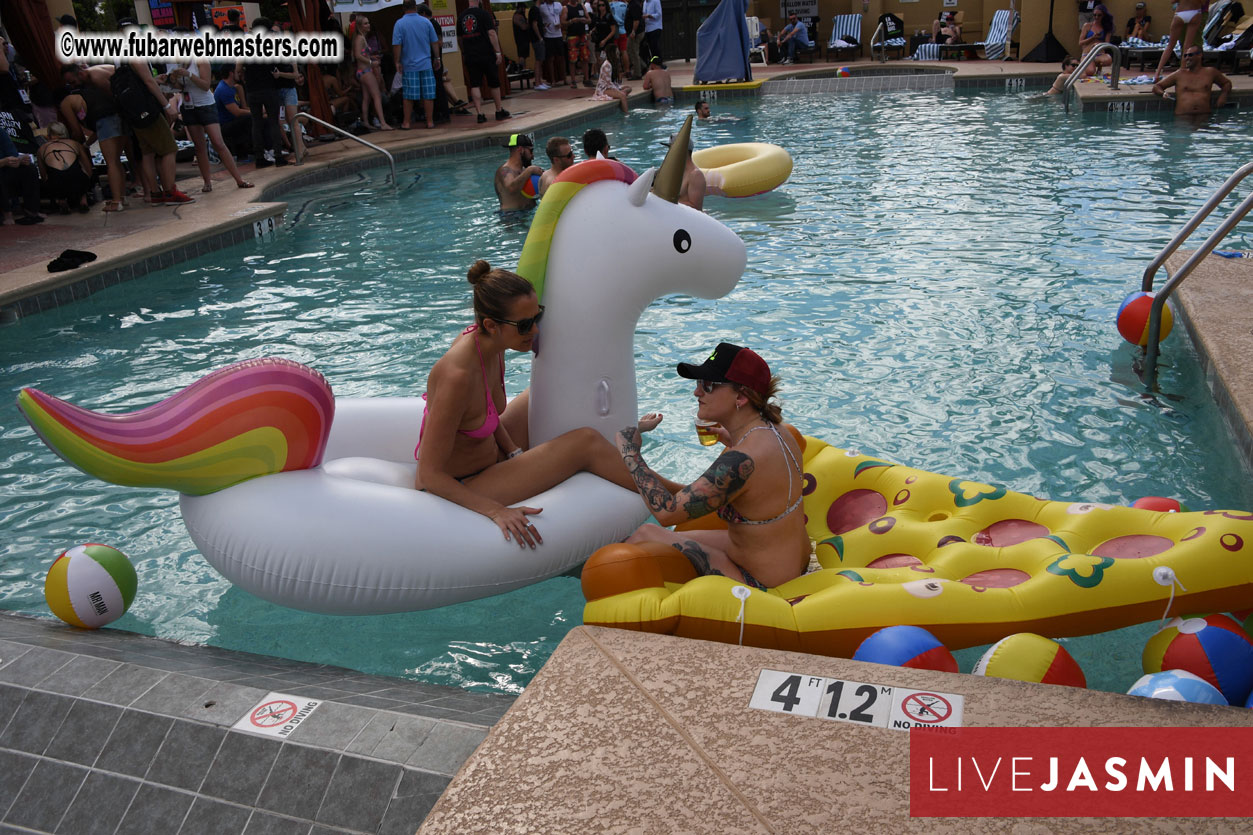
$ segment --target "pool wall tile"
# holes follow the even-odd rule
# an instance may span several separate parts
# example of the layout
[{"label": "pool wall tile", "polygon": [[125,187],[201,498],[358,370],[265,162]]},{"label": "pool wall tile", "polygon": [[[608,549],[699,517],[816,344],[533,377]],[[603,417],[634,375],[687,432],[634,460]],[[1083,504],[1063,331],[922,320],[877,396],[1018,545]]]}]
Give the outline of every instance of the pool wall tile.
[{"label": "pool wall tile", "polygon": [[171,719],[131,710],[123,712],[95,763],[96,768],[127,775],[142,777],[147,773],[173,723]]},{"label": "pool wall tile", "polygon": [[87,769],[50,760],[40,760],[31,773],[4,818],[5,823],[45,832],[54,832],[67,808],[67,798],[74,797],[88,774]]},{"label": "pool wall tile", "polygon": [[269,690],[229,683],[215,683],[193,703],[191,712],[184,717],[224,726],[231,726],[261,700]]},{"label": "pool wall tile", "polygon": [[341,757],[316,818],[320,823],[373,833],[380,824],[402,774],[402,767],[393,763],[384,763],[346,755]]},{"label": "pool wall tile", "polygon": [[115,835],[171,835],[178,832],[196,796],[182,792],[178,792],[145,782],[136,793],[117,830]]},{"label": "pool wall tile", "polygon": [[120,666],[117,662],[81,656],[77,656],[37,684],[40,689],[67,695],[79,696],[100,682]]},{"label": "pool wall tile", "polygon": [[450,722],[440,722],[436,726],[406,762],[406,765],[450,776],[454,774],[485,738],[487,734],[486,729],[475,727],[458,725]]},{"label": "pool wall tile", "polygon": [[150,690],[170,674],[161,671],[150,669],[127,663],[121,666],[97,684],[85,691],[82,695],[87,698],[124,706],[129,705]]},{"label": "pool wall tile", "polygon": [[311,831],[308,821],[278,816],[254,810],[243,831],[243,835],[306,835]]},{"label": "pool wall tile", "polygon": [[191,806],[179,831],[180,835],[205,835],[209,833],[235,833],[242,832],[250,815],[250,810],[237,806],[216,801],[198,796]]},{"label": "pool wall tile", "polygon": [[249,806],[254,805],[268,777],[283,744],[264,737],[242,733],[227,733],[225,738],[200,789],[202,794]]},{"label": "pool wall tile", "polygon": [[432,720],[420,717],[378,715],[345,750],[396,762],[408,762],[428,738],[437,724]]},{"label": "pool wall tile", "polygon": [[35,757],[11,751],[0,749],[0,821],[4,818],[13,802],[19,794],[38,761]]},{"label": "pool wall tile", "polygon": [[374,715],[372,710],[333,702],[323,702],[309,718],[316,717],[316,721],[304,721],[293,730],[289,738],[294,742],[306,745],[314,745],[326,748],[342,749],[349,745],[370,722]]},{"label": "pool wall tile", "polygon": [[61,820],[56,832],[68,835],[111,835],[117,827],[141,785],[139,781],[98,772],[88,774],[72,803]]},{"label": "pool wall tile", "polygon": [[87,701],[75,701],[45,753],[48,757],[89,766],[94,764],[123,712],[119,707]]},{"label": "pool wall tile", "polygon": [[0,738],[0,746],[22,752],[41,755],[49,746],[73,705],[73,700],[67,697],[30,690]]},{"label": "pool wall tile", "polygon": [[130,705],[135,708],[175,716],[185,715],[187,711],[203,694],[209,690],[213,683],[205,679],[176,673],[171,673],[163,678]]},{"label": "pool wall tile", "polygon": [[413,835],[413,821],[423,820],[450,782],[450,778],[406,767],[378,831],[378,835]]},{"label": "pool wall tile", "polygon": [[292,744],[285,744],[258,798],[257,807],[267,810],[296,817],[310,816],[322,803],[339,758],[338,753]]},{"label": "pool wall tile", "polygon": [[226,733],[223,729],[191,722],[174,722],[171,727],[155,757],[148,772],[149,779],[171,787],[197,791],[204,780],[222,744]]},{"label": "pool wall tile", "polygon": [[27,690],[9,685],[0,684],[0,738],[2,736],[25,697]]}]

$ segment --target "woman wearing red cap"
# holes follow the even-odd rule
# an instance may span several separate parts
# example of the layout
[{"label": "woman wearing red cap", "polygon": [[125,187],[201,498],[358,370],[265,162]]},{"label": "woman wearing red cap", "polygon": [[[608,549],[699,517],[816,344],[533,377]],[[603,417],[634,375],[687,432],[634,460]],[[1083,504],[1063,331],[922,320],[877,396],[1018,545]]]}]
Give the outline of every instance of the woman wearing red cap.
[{"label": "woman wearing red cap", "polygon": [[[660,525],[644,525],[627,540],[632,543],[661,542],[678,548],[702,575],[721,574],[759,589],[778,586],[805,573],[811,550],[801,507],[803,480],[800,447],[789,431],[780,431],[781,409],[773,400],[779,384],[764,360],[752,350],[722,342],[702,365],[678,364],[678,375],[696,381],[697,418],[720,424],[719,438],[728,447],[699,479],[675,493],[667,489],[666,481],[648,466],[641,457],[639,427],[627,427],[617,434],[617,445],[637,487]],[[726,530],[672,531],[666,527],[714,512],[728,524]]]}]

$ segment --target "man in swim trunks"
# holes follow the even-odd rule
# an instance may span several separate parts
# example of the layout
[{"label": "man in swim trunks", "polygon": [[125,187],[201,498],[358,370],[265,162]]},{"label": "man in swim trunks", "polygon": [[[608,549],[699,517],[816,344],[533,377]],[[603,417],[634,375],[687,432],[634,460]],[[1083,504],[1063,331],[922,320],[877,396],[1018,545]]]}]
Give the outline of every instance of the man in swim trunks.
[{"label": "man in swim trunks", "polygon": [[567,168],[574,164],[574,153],[568,138],[557,136],[550,138],[546,144],[546,153],[552,164],[550,169],[542,173],[537,191],[542,196],[557,177]]},{"label": "man in swim trunks", "polygon": [[523,211],[531,209],[535,206],[535,199],[523,195],[521,191],[532,175],[542,174],[543,170],[532,162],[534,154],[532,140],[527,134],[512,134],[504,145],[510,152],[509,159],[495,172],[494,185],[499,201],[501,211]]},{"label": "man in swim trunks", "polygon": [[1231,80],[1215,68],[1202,66],[1202,47],[1194,44],[1185,47],[1183,53],[1183,65],[1181,69],[1154,84],[1152,93],[1164,97],[1167,88],[1174,86],[1176,90],[1175,115],[1207,114],[1211,112],[1211,91],[1214,86],[1221,88],[1213,106],[1220,108],[1225,104],[1232,85]]},{"label": "man in swim trunks", "polygon": [[667,70],[663,68],[661,58],[655,55],[649,61],[649,69],[643,78],[642,89],[652,91],[654,104],[668,104],[673,102],[673,94],[671,78]]}]

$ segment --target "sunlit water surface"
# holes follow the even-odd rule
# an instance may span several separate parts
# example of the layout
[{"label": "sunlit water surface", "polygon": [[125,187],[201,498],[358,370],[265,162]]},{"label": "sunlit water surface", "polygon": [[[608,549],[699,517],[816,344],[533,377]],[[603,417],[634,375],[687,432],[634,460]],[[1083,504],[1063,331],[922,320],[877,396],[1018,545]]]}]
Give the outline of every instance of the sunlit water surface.
[{"label": "sunlit water surface", "polygon": [[[1228,173],[1247,159],[1249,118],[1238,113],[1197,128],[1163,116],[1124,121],[1074,115],[1025,94],[896,93],[722,100],[713,109],[741,120],[695,126],[697,146],[755,140],[784,145],[796,158],[792,179],[776,193],[745,200],[709,199],[706,209],[740,234],[748,248],[748,271],[731,295],[716,301],[664,297],[644,312],[635,345],[642,408],[669,416],[645,449],[654,466],[677,477],[695,477],[709,454],[693,443],[691,389],[672,372],[676,362],[699,359],[721,339],[758,347],[784,379],[786,416],[810,434],[884,458],[1052,498],[1125,503],[1144,495],[1174,495],[1192,508],[1253,508],[1253,488],[1202,380],[1196,356],[1181,327],[1165,344],[1160,396],[1147,396],[1131,369],[1133,352],[1114,331],[1113,314],[1153,255]],[[465,269],[478,257],[512,268],[528,228],[496,215],[490,180],[504,152],[486,151],[401,166],[397,192],[385,187],[381,170],[289,196],[287,223],[274,240],[219,252],[0,329],[0,373],[9,396],[30,385],[93,409],[114,412],[146,407],[221,366],[246,358],[280,355],[317,367],[343,396],[420,394],[427,370],[470,319]],[[312,615],[274,606],[231,587],[200,557],[184,530],[173,494],[103,485],[64,465],[38,442],[13,407],[0,412],[0,607],[48,617],[41,585],[55,555],[77,542],[106,541],[129,553],[141,577],[138,598],[118,626],[134,632],[483,690],[519,692],[582,616],[578,579],[563,577],[503,596],[428,612],[349,618]],[[1135,678],[1148,626],[1065,642],[1097,687],[1123,691]],[[603,117],[616,156],[639,171],[660,161],[665,138],[688,112],[679,107]],[[526,386],[529,363],[519,355],[510,360],[509,390]],[[968,670],[978,650],[958,654]],[[1250,247],[1238,234],[1226,246]]]}]

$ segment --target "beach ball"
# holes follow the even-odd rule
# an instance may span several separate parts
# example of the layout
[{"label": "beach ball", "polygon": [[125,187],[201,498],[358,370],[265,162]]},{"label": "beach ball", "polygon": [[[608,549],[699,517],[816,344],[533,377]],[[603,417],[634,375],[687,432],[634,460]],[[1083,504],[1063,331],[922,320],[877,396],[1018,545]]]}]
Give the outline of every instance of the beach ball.
[{"label": "beach ball", "polygon": [[1165,670],[1183,670],[1194,674],[1220,690],[1230,704],[1243,705],[1253,687],[1253,641],[1240,624],[1225,614],[1216,614],[1203,617],[1174,618],[1146,643],[1142,656],[1143,670],[1150,674]]},{"label": "beach ball", "polygon": [[521,191],[522,195],[533,200],[539,196],[539,185],[540,175],[536,174],[532,174],[524,184]]},{"label": "beach ball", "polygon": [[852,73],[849,67],[845,66],[841,66],[836,71],[836,75],[839,77],[851,77]]},{"label": "beach ball", "polygon": [[958,665],[951,652],[926,630],[916,626],[898,625],[880,629],[864,640],[853,656],[854,660],[911,668],[958,673]]},{"label": "beach ball", "polygon": [[123,553],[107,545],[91,543],[76,546],[62,553],[51,566],[45,584],[45,598],[53,614],[70,625],[90,629],[99,628],[121,617],[133,602],[137,586],[137,577],[133,565]]},{"label": "beach ball", "polygon": [[1184,512],[1186,509],[1181,503],[1174,499],[1154,496],[1146,496],[1135,500],[1132,504],[1133,508],[1143,509],[1160,512]]},{"label": "beach ball", "polygon": [[[1132,344],[1140,346],[1147,346],[1150,312],[1155,296],[1150,293],[1138,291],[1130,294],[1123,301],[1116,315],[1117,328],[1122,337]],[[1163,306],[1159,342],[1167,337],[1173,328],[1173,314],[1168,306]]]},{"label": "beach ball", "polygon": [[990,647],[977,662],[972,674],[1030,682],[1052,684],[1086,688],[1086,677],[1079,665],[1060,643],[1033,633],[1018,633],[1002,639]]},{"label": "beach ball", "polygon": [[1173,701],[1181,701],[1201,704],[1228,705],[1221,692],[1204,680],[1186,671],[1180,670],[1171,670],[1146,675],[1140,678],[1128,691],[1129,695]]}]

